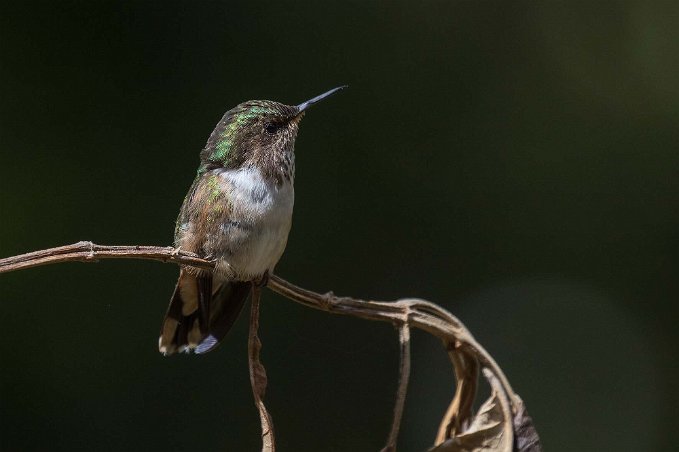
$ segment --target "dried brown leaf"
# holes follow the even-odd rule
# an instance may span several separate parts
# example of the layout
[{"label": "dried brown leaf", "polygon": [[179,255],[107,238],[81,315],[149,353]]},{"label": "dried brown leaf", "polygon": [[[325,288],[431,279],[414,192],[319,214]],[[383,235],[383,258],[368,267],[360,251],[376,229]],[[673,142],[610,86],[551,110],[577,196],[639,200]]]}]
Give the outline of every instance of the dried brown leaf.
[{"label": "dried brown leaf", "polygon": [[516,412],[513,419],[514,433],[514,452],[542,452],[542,447],[532,419],[529,415],[521,399],[515,395],[514,405]]},{"label": "dried brown leaf", "polygon": [[449,356],[454,366],[456,381],[456,389],[454,397],[440,424],[438,432],[436,437],[435,444],[439,444],[465,430],[470,423],[473,416],[472,408],[476,393],[478,383],[479,371],[479,363],[475,356],[466,353],[450,344],[446,344]]},{"label": "dried brown leaf", "polygon": [[491,395],[481,407],[474,417],[468,429],[428,451],[432,452],[504,452],[511,451],[513,439],[512,430],[508,428],[508,401],[499,382],[490,371],[484,368],[484,374],[491,384],[492,391]]}]

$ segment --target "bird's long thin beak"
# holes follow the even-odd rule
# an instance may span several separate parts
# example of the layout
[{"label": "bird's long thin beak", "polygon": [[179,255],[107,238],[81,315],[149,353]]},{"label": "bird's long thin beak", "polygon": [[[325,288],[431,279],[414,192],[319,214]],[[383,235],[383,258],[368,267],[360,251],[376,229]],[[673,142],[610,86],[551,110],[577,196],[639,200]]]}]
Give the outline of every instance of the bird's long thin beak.
[{"label": "bird's long thin beak", "polygon": [[348,85],[342,85],[344,86],[337,87],[326,92],[313,98],[302,103],[297,106],[299,113],[301,113],[307,109],[312,105],[339,91],[343,89],[348,87]]}]

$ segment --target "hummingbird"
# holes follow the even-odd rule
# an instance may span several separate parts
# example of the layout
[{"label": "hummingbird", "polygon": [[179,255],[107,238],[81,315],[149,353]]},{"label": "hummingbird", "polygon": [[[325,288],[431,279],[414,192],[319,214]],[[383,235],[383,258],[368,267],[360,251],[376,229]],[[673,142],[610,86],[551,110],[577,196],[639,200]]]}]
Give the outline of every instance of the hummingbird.
[{"label": "hummingbird", "polygon": [[264,100],[247,101],[226,112],[216,126],[200,154],[200,164],[195,178],[184,200],[175,226],[174,243],[177,250],[187,251],[216,262],[214,270],[203,270],[188,266],[182,267],[162,325],[159,340],[159,351],[165,355],[181,352],[205,353],[214,349],[225,336],[237,318],[254,284],[262,284],[273,270],[284,251],[291,226],[294,201],[295,156],[294,147],[300,121],[309,107],[346,87],[340,86],[295,106]]}]

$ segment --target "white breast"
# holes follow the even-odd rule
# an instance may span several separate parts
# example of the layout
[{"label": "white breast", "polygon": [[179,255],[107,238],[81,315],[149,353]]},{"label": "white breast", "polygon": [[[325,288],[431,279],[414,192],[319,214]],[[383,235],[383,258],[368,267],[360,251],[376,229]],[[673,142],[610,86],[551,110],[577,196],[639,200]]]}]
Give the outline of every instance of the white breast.
[{"label": "white breast", "polygon": [[222,188],[226,191],[231,208],[230,223],[223,225],[224,233],[220,240],[226,241],[216,248],[230,250],[230,255],[223,257],[230,268],[239,278],[246,279],[259,276],[273,268],[280,258],[286,246],[288,234],[290,230],[294,200],[294,189],[292,184],[285,182],[279,186],[273,181],[265,179],[257,168],[250,167],[236,170],[221,170],[220,177],[225,182]]}]

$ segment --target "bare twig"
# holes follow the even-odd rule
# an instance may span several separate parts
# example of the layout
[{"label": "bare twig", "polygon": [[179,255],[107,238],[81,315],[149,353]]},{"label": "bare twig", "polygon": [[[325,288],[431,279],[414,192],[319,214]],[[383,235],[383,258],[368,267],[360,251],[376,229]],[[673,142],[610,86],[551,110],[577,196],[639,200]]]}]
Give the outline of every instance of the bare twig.
[{"label": "bare twig", "polygon": [[168,263],[188,265],[198,268],[211,269],[216,265],[212,262],[205,260],[194,254],[186,252],[170,247],[146,246],[112,246],[98,245],[88,241],[82,241],[74,244],[42,250],[11,257],[0,259],[0,273],[9,272],[44,265],[65,262],[96,262],[101,259],[130,259],[153,260]]},{"label": "bare twig", "polygon": [[[409,372],[409,335],[411,327],[419,328],[441,339],[449,355],[456,373],[456,390],[454,398],[442,421],[435,443],[438,451],[485,450],[511,452],[515,444],[529,444],[532,450],[540,450],[539,440],[521,400],[514,392],[507,378],[494,360],[457,318],[436,304],[420,299],[407,298],[392,302],[368,301],[347,297],[338,297],[331,293],[321,294],[298,287],[274,275],[270,275],[267,285],[270,289],[305,306],[332,313],[392,323],[399,327],[401,350],[401,372],[392,428],[386,450],[394,450],[402,413]],[[138,246],[104,246],[85,241],[76,244],[0,259],[0,273],[54,263],[73,261],[95,262],[99,259],[124,258],[155,260],[206,269],[214,268],[214,262],[202,259],[197,255],[168,247]],[[263,451],[274,451],[273,426],[262,401],[266,384],[266,375],[258,357],[260,345],[257,335],[259,294],[253,293],[253,299],[250,335],[250,368],[256,402],[262,421]],[[493,390],[493,396],[483,405],[488,412],[473,414],[472,405],[476,391],[479,365]],[[515,441],[513,423],[532,435],[525,441]],[[492,422],[484,424],[482,418],[492,418]],[[529,450],[517,445],[516,451]],[[497,438],[488,438],[489,435],[501,435]]]},{"label": "bare twig", "polygon": [[261,341],[258,337],[259,317],[259,311],[261,290],[259,286],[255,284],[252,289],[250,323],[248,345],[248,357],[250,377],[255,403],[260,415],[262,442],[262,452],[275,452],[275,440],[273,422],[263,402],[267,385],[267,377],[265,369],[260,360]]},{"label": "bare twig", "polygon": [[382,452],[391,452],[395,451],[402,418],[410,373],[410,328],[407,320],[399,327],[400,359],[399,383],[396,395],[396,400],[392,425],[386,446],[382,450]]}]

